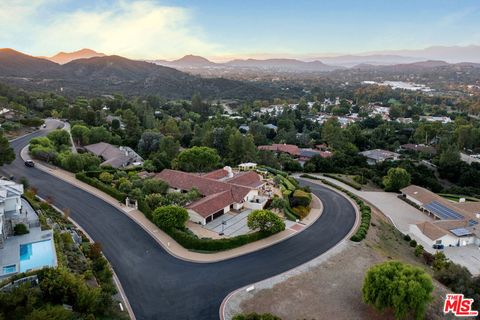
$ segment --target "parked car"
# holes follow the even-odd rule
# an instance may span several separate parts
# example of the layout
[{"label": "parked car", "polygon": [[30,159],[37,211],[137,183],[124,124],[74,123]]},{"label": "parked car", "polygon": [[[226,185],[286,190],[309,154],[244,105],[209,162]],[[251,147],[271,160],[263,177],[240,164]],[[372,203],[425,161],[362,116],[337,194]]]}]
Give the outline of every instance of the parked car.
[{"label": "parked car", "polygon": [[433,244],[433,249],[439,250],[443,250],[444,249],[444,245],[442,244]]},{"label": "parked car", "polygon": [[48,125],[44,124],[43,123],[42,128],[46,128],[47,126]]},{"label": "parked car", "polygon": [[31,160],[26,160],[25,162],[25,166],[30,167],[34,167],[35,165],[35,163]]}]

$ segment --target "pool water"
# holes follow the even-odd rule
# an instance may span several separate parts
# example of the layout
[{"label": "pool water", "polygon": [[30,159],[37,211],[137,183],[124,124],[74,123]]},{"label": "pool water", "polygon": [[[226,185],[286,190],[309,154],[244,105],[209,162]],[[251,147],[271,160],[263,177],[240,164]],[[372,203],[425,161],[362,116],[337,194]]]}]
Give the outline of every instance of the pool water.
[{"label": "pool water", "polygon": [[20,245],[20,272],[23,272],[48,266],[54,266],[55,264],[53,251],[52,240],[50,239],[48,240],[42,241],[25,244]]},{"label": "pool water", "polygon": [[10,265],[8,266],[4,266],[3,269],[3,275],[4,275],[16,272],[16,265]]}]

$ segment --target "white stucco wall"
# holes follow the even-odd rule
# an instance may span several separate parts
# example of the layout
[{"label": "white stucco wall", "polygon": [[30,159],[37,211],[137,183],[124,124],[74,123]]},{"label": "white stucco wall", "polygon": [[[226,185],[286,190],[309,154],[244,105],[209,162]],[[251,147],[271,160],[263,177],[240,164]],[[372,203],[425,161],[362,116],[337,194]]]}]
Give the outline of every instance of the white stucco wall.
[{"label": "white stucco wall", "polygon": [[419,206],[422,206],[422,203],[414,198],[408,195],[406,195],[406,199],[407,199],[411,201]]},{"label": "white stucco wall", "polygon": [[189,216],[189,220],[196,223],[202,223],[200,224],[205,225],[206,223],[205,218],[204,218],[200,215],[194,211],[190,209],[188,209]]}]

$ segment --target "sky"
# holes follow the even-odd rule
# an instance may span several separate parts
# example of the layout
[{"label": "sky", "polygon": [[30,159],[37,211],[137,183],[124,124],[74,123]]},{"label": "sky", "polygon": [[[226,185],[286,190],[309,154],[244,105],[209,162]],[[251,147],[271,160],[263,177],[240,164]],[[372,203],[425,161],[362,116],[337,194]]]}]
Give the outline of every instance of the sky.
[{"label": "sky", "polygon": [[252,0],[139,0],[0,0],[0,47],[7,47],[38,56],[50,56],[60,51],[72,51],[84,48],[89,48],[108,54],[117,54],[136,59],[167,59],[178,58],[186,54],[197,54],[218,60],[240,57],[310,57],[337,54],[349,54],[391,50],[416,49],[439,45],[450,46],[480,45],[480,0],[294,0],[290,1]]}]

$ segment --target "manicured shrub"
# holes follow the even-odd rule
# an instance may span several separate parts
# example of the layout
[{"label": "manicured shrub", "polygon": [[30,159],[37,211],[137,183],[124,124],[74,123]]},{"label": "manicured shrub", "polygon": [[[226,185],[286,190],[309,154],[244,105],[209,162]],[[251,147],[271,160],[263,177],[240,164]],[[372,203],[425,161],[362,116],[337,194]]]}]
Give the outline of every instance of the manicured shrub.
[{"label": "manicured shrub", "polygon": [[173,228],[182,229],[184,228],[189,216],[187,210],[181,207],[175,206],[165,206],[158,208],[153,212],[152,219],[155,224],[163,230],[168,230]]},{"label": "manicured shrub", "polygon": [[285,230],[285,224],[276,214],[271,211],[267,210],[256,210],[251,212],[248,216],[247,220],[247,224],[250,229],[255,230],[257,229],[263,232],[273,234]]},{"label": "manicured shrub", "polygon": [[294,214],[302,219],[306,217],[307,217],[310,212],[310,208],[302,206],[299,206],[292,208],[293,213],[296,213]]},{"label": "manicured shrub", "polygon": [[14,231],[14,235],[22,235],[30,233],[26,225],[21,223],[16,225],[15,224]]},{"label": "manicured shrub", "polygon": [[411,240],[409,243],[411,247],[416,247],[417,245],[417,244],[416,240]]},{"label": "manicured shrub", "polygon": [[280,320],[282,319],[278,317],[269,313],[259,314],[255,313],[251,313],[249,314],[240,314],[236,315],[231,319],[234,320]]},{"label": "manicured shrub", "polygon": [[411,237],[407,234],[405,235],[404,235],[403,239],[408,242],[409,242],[411,241]]},{"label": "manicured shrub", "polygon": [[310,205],[312,198],[311,194],[299,189],[296,189],[290,198],[290,203],[292,207],[302,206],[303,207],[307,207]]},{"label": "manicured shrub", "polygon": [[82,173],[78,173],[74,176],[78,179],[108,194],[116,199],[121,202],[124,202],[126,198],[126,194],[109,185],[107,185],[103,183],[97,179],[88,177],[85,173],[81,172]]}]

